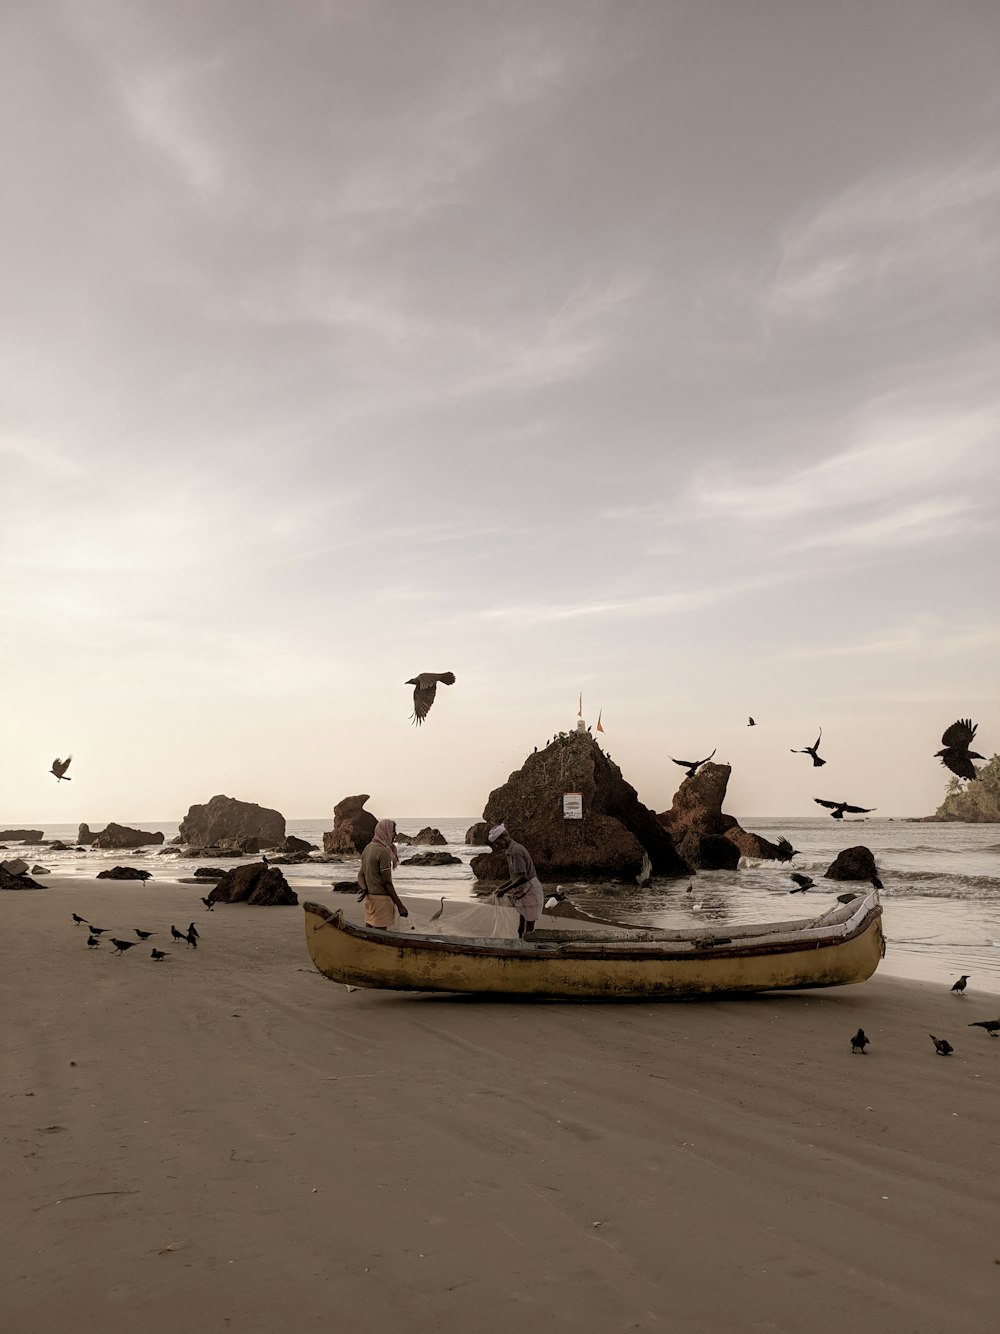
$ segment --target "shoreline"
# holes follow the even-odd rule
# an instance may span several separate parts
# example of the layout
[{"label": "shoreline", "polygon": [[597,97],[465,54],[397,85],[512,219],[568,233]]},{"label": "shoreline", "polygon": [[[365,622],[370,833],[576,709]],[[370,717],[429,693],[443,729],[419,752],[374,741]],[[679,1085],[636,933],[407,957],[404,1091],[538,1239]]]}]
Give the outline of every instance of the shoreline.
[{"label": "shoreline", "polygon": [[[765,1328],[799,1334],[807,1301],[810,1331],[987,1329],[1000,1282],[994,1227],[1000,1189],[983,1166],[992,1146],[1000,1081],[1000,1042],[964,1025],[993,1009],[880,973],[858,987],[672,1002],[526,1004],[465,997],[346,991],[312,969],[302,936],[301,908],[201,907],[193,886],[95,881],[74,881],[0,897],[0,963],[7,986],[2,1038],[5,1126],[0,1232],[7,1324],[21,1334],[71,1327],[83,1334],[171,1334],[181,1327],[252,1334],[329,1328],[331,1318],[358,1334],[414,1329],[501,1334],[514,1319],[527,1331]],[[145,951],[88,950],[71,910],[127,935],[135,925],[162,933],[195,917],[203,942],[154,964]],[[848,1037],[861,1025],[872,1040],[867,1056],[852,1056]],[[937,1058],[927,1031],[950,1038],[955,1055]]]}]

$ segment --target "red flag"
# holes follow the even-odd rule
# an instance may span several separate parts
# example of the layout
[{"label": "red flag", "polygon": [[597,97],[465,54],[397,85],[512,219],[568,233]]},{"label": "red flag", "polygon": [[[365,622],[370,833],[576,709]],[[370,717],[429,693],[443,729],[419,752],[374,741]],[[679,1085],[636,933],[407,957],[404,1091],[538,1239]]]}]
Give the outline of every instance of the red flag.
[{"label": "red flag", "polygon": [[578,717],[582,718],[582,691],[579,696],[578,713]]},{"label": "red flag", "polygon": [[599,712],[598,718],[596,726],[596,732],[605,732],[601,722],[602,708]]}]

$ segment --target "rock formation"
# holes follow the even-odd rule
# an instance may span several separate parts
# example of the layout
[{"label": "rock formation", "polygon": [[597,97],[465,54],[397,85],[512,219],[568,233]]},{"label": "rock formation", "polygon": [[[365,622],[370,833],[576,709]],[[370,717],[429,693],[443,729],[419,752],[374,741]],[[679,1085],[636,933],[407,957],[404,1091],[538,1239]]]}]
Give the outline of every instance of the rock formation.
[{"label": "rock formation", "polygon": [[448,852],[425,852],[416,854],[402,861],[400,865],[411,866],[441,866],[462,863],[460,858]]},{"label": "rock formation", "polygon": [[22,842],[30,844],[37,844],[43,842],[43,831],[26,829],[7,829],[0,831],[0,839],[12,842]]},{"label": "rock formation", "polygon": [[213,879],[218,880],[230,873],[221,868],[211,867],[200,867],[195,870],[194,875],[195,878]]},{"label": "rock formation", "polygon": [[263,863],[253,863],[235,868],[224,875],[207,896],[212,903],[232,903],[245,902],[254,906],[289,906],[298,904],[298,897],[288,884],[280,870],[272,867],[264,867]]},{"label": "rock formation", "polygon": [[284,840],[278,849],[281,854],[290,854],[302,852],[306,853],[317,850],[317,846],[312,844],[305,840],[298,837],[289,835]]},{"label": "rock formation", "polygon": [[191,805],[186,816],[179,826],[179,835],[184,843],[202,846],[227,843],[232,847],[237,847],[240,840],[254,839],[258,840],[258,849],[277,847],[286,837],[285,819],[278,811],[222,795],[215,795],[206,805]]},{"label": "rock formation", "polygon": [[841,851],[824,874],[824,878],[829,878],[840,881],[873,881],[878,875],[874,856],[870,849],[863,845],[857,845]]},{"label": "rock formation", "polygon": [[41,874],[46,875],[51,873],[50,869],[38,864],[36,864],[31,867],[31,874],[36,875]]},{"label": "rock formation", "polygon": [[143,869],[126,866],[116,866],[112,868],[103,870],[97,874],[97,879],[132,880],[144,881],[152,878],[151,873]]},{"label": "rock formation", "polygon": [[90,829],[88,823],[80,823],[78,830],[77,843],[83,845],[89,845],[93,842],[95,835]]},{"label": "rock formation", "polygon": [[48,845],[50,851],[68,850],[69,846],[60,840],[52,840]]},{"label": "rock formation", "polygon": [[24,862],[24,871],[19,873],[13,872],[8,868],[13,864],[9,862],[0,864],[0,890],[24,890],[42,888],[40,884],[27,875],[27,864]]},{"label": "rock formation", "polygon": [[488,846],[488,827],[485,821],[479,821],[470,826],[466,832],[464,842],[466,846]]},{"label": "rock formation", "polygon": [[[731,774],[731,765],[705,763],[693,778],[684,778],[675,794],[671,809],[656,817],[669,831],[682,854],[695,869],[728,869],[736,866],[741,855],[764,859],[788,860],[791,854],[787,841],[777,844],[741,828],[735,817],[723,813],[722,808]],[[736,851],[735,861],[718,840],[728,841]]]},{"label": "rock formation", "polygon": [[340,881],[332,882],[332,889],[336,892],[351,892],[360,893],[360,887],[356,879],[354,880]]},{"label": "rock formation", "polygon": [[[131,849],[153,844],[158,846],[164,842],[164,834],[160,832],[151,832],[134,829],[112,822],[91,838],[92,847],[96,849]],[[80,826],[82,831],[87,826]]]},{"label": "rock formation", "polygon": [[417,834],[413,836],[411,842],[417,845],[421,845],[442,846],[447,844],[447,841],[440,831],[432,827],[427,826],[420,830]]},{"label": "rock formation", "polygon": [[336,853],[354,855],[360,854],[372,839],[377,822],[376,817],[364,808],[370,794],[361,794],[344,798],[334,808],[334,830],[323,833],[323,849],[326,854]]},{"label": "rock formation", "polygon": [[[520,769],[490,794],[482,817],[488,827],[502,821],[513,838],[527,846],[542,880],[619,878],[633,881],[643,865],[643,853],[648,854],[655,875],[680,876],[691,870],[675,849],[669,832],[639,800],[636,792],[586,731],[561,735],[543,750],[529,755]],[[506,880],[507,860],[501,853],[491,851],[472,858],[472,870],[478,880]],[[576,792],[582,796],[582,819],[564,819],[563,794]]]}]

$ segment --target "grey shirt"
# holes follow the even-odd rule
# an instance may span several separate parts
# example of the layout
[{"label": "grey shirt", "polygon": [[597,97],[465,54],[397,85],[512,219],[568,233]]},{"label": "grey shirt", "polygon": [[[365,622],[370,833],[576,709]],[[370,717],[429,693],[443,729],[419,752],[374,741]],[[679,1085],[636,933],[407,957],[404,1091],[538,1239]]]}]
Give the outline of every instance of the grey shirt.
[{"label": "grey shirt", "polygon": [[370,896],[389,896],[387,885],[391,883],[391,858],[389,848],[373,841],[366,846],[362,853],[358,879],[359,887]]},{"label": "grey shirt", "polygon": [[508,864],[509,878],[513,880],[519,875],[524,875],[529,882],[538,877],[532,858],[524,846],[512,840],[505,852]]}]

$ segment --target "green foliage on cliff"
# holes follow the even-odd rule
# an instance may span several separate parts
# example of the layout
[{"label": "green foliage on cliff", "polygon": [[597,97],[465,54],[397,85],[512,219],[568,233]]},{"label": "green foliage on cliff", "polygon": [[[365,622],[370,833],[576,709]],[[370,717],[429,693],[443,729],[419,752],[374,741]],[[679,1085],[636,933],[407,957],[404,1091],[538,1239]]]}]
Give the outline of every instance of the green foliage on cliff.
[{"label": "green foliage on cliff", "polygon": [[988,763],[978,769],[978,778],[974,781],[964,782],[956,776],[951,776],[947,784],[945,800],[935,814],[934,819],[952,821],[975,822],[1000,822],[1000,755],[994,754]]}]

